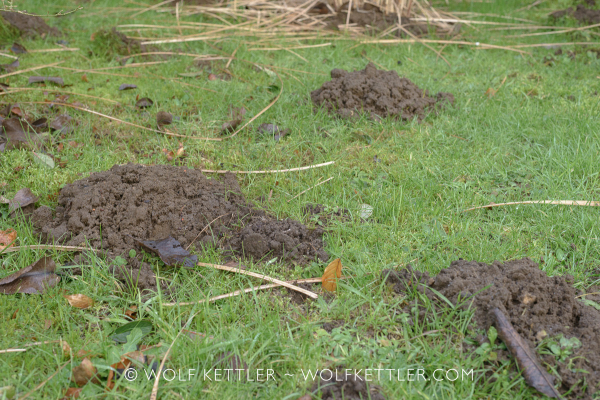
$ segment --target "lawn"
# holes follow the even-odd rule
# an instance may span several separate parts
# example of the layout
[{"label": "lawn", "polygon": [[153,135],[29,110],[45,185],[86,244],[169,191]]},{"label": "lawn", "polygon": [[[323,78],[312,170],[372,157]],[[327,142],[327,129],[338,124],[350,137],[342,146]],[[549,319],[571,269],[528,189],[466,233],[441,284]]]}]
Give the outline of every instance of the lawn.
[{"label": "lawn", "polygon": [[[53,257],[62,280],[41,294],[0,295],[0,349],[22,349],[0,355],[0,398],[63,398],[68,387],[78,388],[73,377],[84,357],[91,361],[99,377],[82,386],[80,398],[150,398],[155,381],[145,375],[152,367],[138,368],[138,379],[115,379],[113,389],[106,389],[110,369],[126,353],[148,345],[148,365],[166,359],[164,367],[175,371],[158,382],[159,399],[200,398],[214,399],[247,398],[297,399],[311,392],[314,380],[306,378],[307,371],[341,368],[394,370],[401,379],[385,375],[371,381],[387,399],[456,398],[533,398],[540,395],[528,385],[512,357],[495,360],[486,351],[473,351],[484,331],[475,326],[471,308],[435,304],[416,289],[398,295],[386,283],[382,270],[410,265],[433,276],[459,259],[489,263],[531,257],[548,276],[573,275],[573,286],[583,292],[600,283],[598,212],[596,207],[542,204],[511,205],[464,211],[492,203],[551,200],[599,200],[600,60],[594,46],[564,45],[559,55],[552,43],[597,41],[595,29],[520,38],[506,37],[528,31],[492,30],[503,25],[463,25],[459,40],[511,47],[506,49],[486,49],[481,46],[410,43],[360,43],[370,38],[320,30],[310,38],[255,38],[232,31],[207,40],[159,44],[146,51],[183,53],[130,58],[124,69],[118,59],[141,49],[124,47],[109,30],[114,26],[128,36],[160,39],[180,37],[175,13],[146,10],[150,3],[93,0],[79,3],[26,1],[18,7],[42,15],[81,6],[82,10],[46,21],[64,33],[62,37],[22,38],[3,26],[1,53],[16,56],[8,50],[16,40],[30,52],[19,56],[19,70],[58,64],[1,79],[11,87],[0,93],[0,107],[18,104],[21,111],[34,119],[68,113],[74,120],[72,131],[52,131],[42,153],[53,156],[53,168],[27,148],[0,151],[0,195],[10,200],[23,187],[40,197],[37,205],[55,209],[61,187],[118,164],[173,165],[199,169],[245,171],[280,170],[336,162],[319,168],[263,174],[235,174],[243,195],[257,208],[325,230],[324,241],[329,260],[297,265],[280,259],[242,260],[247,270],[285,281],[320,277],[328,263],[340,257],[346,279],[339,281],[334,294],[322,292],[321,284],[307,287],[320,295],[317,300],[293,301],[291,289],[274,288],[194,305],[165,306],[169,302],[192,302],[266,283],[259,279],[200,266],[191,269],[167,267],[158,257],[147,254],[147,261],[168,291],[143,292],[124,284],[109,272],[110,259],[90,252],[85,258],[64,249],[30,249],[41,242],[29,219],[9,216],[8,205],[0,204],[0,231],[15,229],[19,251],[0,254],[0,278],[11,274],[47,255]],[[423,121],[374,120],[365,115],[341,120],[313,107],[309,94],[330,79],[331,69],[361,70],[370,62],[406,77],[425,90],[455,94],[455,104],[428,115]],[[482,13],[478,21],[505,22],[517,17],[548,25],[548,12],[572,5],[552,0],[527,10],[521,1],[433,2],[433,6],[451,12]],[[193,137],[221,138],[221,126],[231,119],[230,107],[245,107],[243,124],[273,104],[234,137],[214,142]],[[196,23],[200,31],[243,20],[194,15],[178,18],[181,25]],[[322,204],[329,211],[347,210],[347,217],[324,222],[304,211],[307,204]],[[191,249],[202,263],[224,264],[227,256],[219,249],[198,246]],[[410,379],[417,370],[430,377],[436,369],[472,372],[458,379]],[[123,344],[113,341],[114,331],[133,319],[146,323],[131,332]],[[244,379],[215,378],[215,368],[241,368],[249,370]],[[61,76],[67,86],[28,84],[29,76]],[[185,137],[157,132],[156,115],[160,110],[173,114],[173,123],[162,128]],[[85,310],[70,305],[64,295],[85,294],[95,302]],[[289,130],[279,139],[255,130],[263,122]],[[67,103],[96,113],[57,104],[38,104],[68,93]],[[135,108],[136,100],[146,97],[154,102],[149,108]],[[409,307],[418,300],[427,314],[417,319],[418,307]],[[557,22],[566,29],[580,26],[568,19]],[[118,91],[120,84],[136,84],[136,89]],[[198,63],[193,56],[221,58]],[[199,33],[188,27],[181,36]],[[514,48],[541,42],[546,46]]]}]

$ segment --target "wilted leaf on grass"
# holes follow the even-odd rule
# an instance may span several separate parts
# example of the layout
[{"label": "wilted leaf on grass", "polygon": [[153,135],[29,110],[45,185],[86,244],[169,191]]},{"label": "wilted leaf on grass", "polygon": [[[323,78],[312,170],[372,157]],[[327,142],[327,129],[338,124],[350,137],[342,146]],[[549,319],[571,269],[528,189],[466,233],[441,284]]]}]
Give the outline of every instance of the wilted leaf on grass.
[{"label": "wilted leaf on grass", "polygon": [[51,129],[63,134],[71,134],[74,130],[74,125],[73,118],[67,114],[63,114],[58,116],[51,122],[49,126]]},{"label": "wilted leaf on grass", "polygon": [[91,381],[94,383],[99,384],[100,382],[96,376],[97,372],[96,369],[88,358],[84,358],[79,366],[73,367],[72,373],[71,380],[79,386],[83,386]]},{"label": "wilted leaf on grass", "polygon": [[173,118],[172,114],[169,113],[165,111],[159,111],[156,116],[157,124],[160,127],[166,125],[170,125],[172,122]]},{"label": "wilted leaf on grass", "polygon": [[0,250],[1,250],[7,247],[13,247],[17,237],[17,232],[13,229],[11,228],[5,231],[0,231]]},{"label": "wilted leaf on grass", "polygon": [[367,204],[362,204],[360,207],[360,217],[365,220],[369,218],[372,214],[373,212],[373,208],[371,205]]},{"label": "wilted leaf on grass", "polygon": [[127,84],[125,83],[120,85],[118,90],[122,91],[125,90],[129,90],[137,88],[137,85],[133,84]]},{"label": "wilted leaf on grass", "polygon": [[74,295],[64,295],[63,297],[68,301],[71,306],[77,308],[81,309],[85,309],[90,307],[94,305],[94,300],[87,296],[83,294],[76,294]]},{"label": "wilted leaf on grass", "polygon": [[43,132],[43,131],[47,130],[48,126],[47,119],[46,117],[42,117],[38,119],[31,123],[31,125],[37,133]]},{"label": "wilted leaf on grass", "polygon": [[20,64],[18,59],[8,64],[0,64],[0,68],[5,71],[7,72],[11,72],[18,68]]},{"label": "wilted leaf on grass", "polygon": [[193,268],[197,261],[197,255],[192,255],[186,250],[185,250],[177,240],[170,236],[168,238],[161,240],[151,241],[142,241],[136,240],[137,244],[144,249],[159,256],[164,263],[169,266],[174,266],[183,264],[186,267]]},{"label": "wilted leaf on grass", "polygon": [[56,266],[51,257],[44,257],[32,264],[0,280],[0,293],[7,294],[23,293],[30,294],[37,294],[41,293],[48,287],[53,287],[60,281],[60,277],[54,273]]},{"label": "wilted leaf on grass", "polygon": [[29,77],[29,84],[36,83],[40,83],[51,82],[56,84],[60,86],[64,86],[64,81],[61,77],[43,76],[33,76]]},{"label": "wilted leaf on grass", "polygon": [[53,158],[45,154],[40,153],[32,152],[34,159],[35,162],[49,168],[54,168],[55,164]]},{"label": "wilted leaf on grass", "polygon": [[144,336],[148,334],[152,331],[153,327],[152,323],[147,320],[140,320],[128,323],[116,329],[110,337],[113,340],[118,343],[127,343],[127,337],[135,328],[140,329]]},{"label": "wilted leaf on grass", "polygon": [[322,285],[323,289],[330,292],[335,292],[337,285],[337,279],[340,279],[342,275],[342,266],[340,258],[338,258],[333,261],[327,266],[321,279],[322,281]]},{"label": "wilted leaf on grass", "polygon": [[267,134],[272,135],[274,140],[277,142],[289,132],[289,129],[282,130],[281,128],[274,124],[270,124],[264,123],[260,125],[259,126],[257,130],[259,134]]},{"label": "wilted leaf on grass", "polygon": [[10,49],[13,53],[18,54],[22,54],[27,53],[27,49],[23,46],[20,44],[16,42],[14,42]]},{"label": "wilted leaf on grass", "polygon": [[33,194],[29,188],[23,188],[18,191],[15,195],[13,199],[9,203],[9,213],[11,213],[19,208],[23,208],[29,205],[33,204],[39,200],[38,197]]},{"label": "wilted leaf on grass", "polygon": [[136,102],[135,106],[139,108],[145,108],[150,107],[155,103],[149,98],[145,97],[140,99]]},{"label": "wilted leaf on grass", "polygon": [[516,331],[509,320],[500,309],[494,307],[491,311],[499,337],[505,344],[508,349],[515,359],[522,372],[527,384],[546,396],[553,398],[562,398],[554,386],[554,377],[549,374],[541,365],[536,356],[525,342]]},{"label": "wilted leaf on grass", "polygon": [[78,399],[81,393],[82,389],[83,388],[67,388],[63,397],[61,400]]},{"label": "wilted leaf on grass", "polygon": [[27,123],[16,117],[11,117],[2,121],[2,125],[7,141],[6,146],[6,150],[19,149],[27,149],[38,148],[42,142],[42,138],[34,132],[31,132]]},{"label": "wilted leaf on grass", "polygon": [[241,123],[247,111],[244,107],[239,108],[235,108],[230,106],[230,110],[231,120],[224,123],[221,127],[221,132],[222,134],[235,131],[235,130]]}]

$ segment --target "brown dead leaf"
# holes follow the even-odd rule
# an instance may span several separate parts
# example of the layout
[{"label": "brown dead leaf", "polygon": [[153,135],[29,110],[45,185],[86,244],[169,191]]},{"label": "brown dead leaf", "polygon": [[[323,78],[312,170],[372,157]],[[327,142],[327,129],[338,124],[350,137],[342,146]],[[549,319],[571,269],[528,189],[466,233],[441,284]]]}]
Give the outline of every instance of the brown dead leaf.
[{"label": "brown dead leaf", "polygon": [[1,250],[7,247],[13,247],[15,242],[17,238],[17,233],[14,229],[10,228],[8,230],[4,231],[0,231],[0,250]]},{"label": "brown dead leaf", "polygon": [[53,322],[54,321],[50,319],[46,319],[44,322],[44,329],[46,330],[50,329],[51,325],[52,327]]},{"label": "brown dead leaf", "polygon": [[221,127],[221,134],[229,133],[234,131],[242,122],[245,115],[247,111],[244,107],[237,108],[230,106],[230,112],[231,120],[224,123]]},{"label": "brown dead leaf", "polygon": [[74,295],[65,295],[62,297],[66,298],[71,306],[74,307],[82,309],[86,309],[94,305],[94,300],[87,296],[83,294],[76,294]]},{"label": "brown dead leaf", "polygon": [[137,308],[139,308],[135,305],[131,305],[127,310],[125,310],[124,314],[133,320],[137,318]]},{"label": "brown dead leaf", "polygon": [[16,106],[11,107],[9,115],[15,115],[21,118],[23,118],[25,114],[23,112],[19,106],[18,105],[14,105]]},{"label": "brown dead leaf", "polygon": [[96,369],[88,358],[84,358],[79,366],[76,366],[72,371],[71,381],[72,381],[79,386],[83,386],[92,380],[92,383],[100,383],[96,375],[97,372]]},{"label": "brown dead leaf", "polygon": [[84,74],[81,79],[82,79],[82,81],[87,83],[88,82],[89,82],[86,74]]},{"label": "brown dead leaf", "polygon": [[23,188],[18,191],[15,195],[13,199],[9,203],[9,214],[17,210],[25,207],[29,205],[33,204],[39,200],[38,197],[33,194],[29,188]]},{"label": "brown dead leaf", "polygon": [[11,319],[16,319],[19,309],[20,308],[17,308],[12,315]]},{"label": "brown dead leaf", "polygon": [[43,293],[46,288],[55,286],[60,281],[60,277],[54,273],[56,266],[51,257],[44,257],[32,264],[0,280],[0,293],[9,295],[18,293],[33,294]]},{"label": "brown dead leaf", "polygon": [[91,352],[88,350],[80,349],[76,354],[77,357],[80,358],[85,358],[89,356],[90,356]]},{"label": "brown dead leaf", "polygon": [[145,108],[150,107],[155,103],[149,98],[145,97],[138,100],[135,105],[138,108]]},{"label": "brown dead leaf", "polygon": [[329,264],[326,268],[322,277],[322,285],[323,289],[330,292],[334,292],[337,287],[337,279],[341,278],[342,274],[342,268],[341,259],[337,258]]},{"label": "brown dead leaf", "polygon": [[485,95],[489,98],[493,97],[495,96],[497,92],[496,90],[492,88],[488,88],[485,93]]},{"label": "brown dead leaf", "polygon": [[19,149],[38,149],[42,142],[42,138],[34,132],[32,130],[26,122],[17,117],[13,117],[2,120],[2,127],[7,140],[6,146],[6,150]]},{"label": "brown dead leaf", "polygon": [[50,123],[49,127],[53,130],[59,133],[64,134],[71,134],[74,130],[74,123],[73,118],[67,114],[63,114],[58,116]]},{"label": "brown dead leaf", "polygon": [[528,345],[520,336],[516,331],[509,320],[500,309],[494,307],[491,311],[499,337],[505,344],[508,349],[515,359],[528,385],[529,385],[541,393],[551,398],[561,398],[560,394],[554,386],[554,378],[542,367],[537,358]]},{"label": "brown dead leaf", "polygon": [[61,400],[67,400],[74,399],[78,399],[81,393],[82,389],[83,388],[67,388],[63,397]]},{"label": "brown dead leaf", "polygon": [[184,148],[182,142],[179,142],[179,147],[175,155],[177,157],[182,157],[184,154]]},{"label": "brown dead leaf", "polygon": [[65,341],[61,341],[61,345],[63,353],[66,356],[70,356],[71,352],[71,348],[69,344]]},{"label": "brown dead leaf", "polygon": [[7,72],[12,72],[18,68],[20,64],[18,59],[8,64],[0,64],[0,69],[1,69]]},{"label": "brown dead leaf", "polygon": [[156,116],[157,124],[160,128],[161,127],[165,125],[170,125],[172,122],[173,118],[172,114],[169,113],[165,111],[159,111]]},{"label": "brown dead leaf", "polygon": [[59,77],[47,76],[30,76],[29,79],[29,84],[36,83],[42,83],[51,82],[56,84],[60,86],[64,86],[64,82],[63,78]]},{"label": "brown dead leaf", "polygon": [[164,153],[168,161],[172,161],[174,157],[174,153],[173,152],[168,150],[164,148],[161,151]]},{"label": "brown dead leaf", "polygon": [[217,75],[216,75],[212,73],[211,72],[208,76],[208,80],[211,81],[217,80],[218,79]]},{"label": "brown dead leaf", "polygon": [[198,260],[197,255],[192,255],[186,250],[185,250],[177,240],[170,236],[168,238],[161,240],[151,241],[141,241],[133,239],[143,249],[159,256],[164,263],[169,266],[177,266],[181,265],[189,268],[193,268]]},{"label": "brown dead leaf", "polygon": [[13,53],[18,54],[23,54],[28,52],[26,48],[20,44],[16,42],[14,42],[10,49]]},{"label": "brown dead leaf", "polygon": [[43,117],[40,118],[32,122],[31,125],[37,133],[40,133],[45,131],[48,129],[48,125],[47,118]]}]

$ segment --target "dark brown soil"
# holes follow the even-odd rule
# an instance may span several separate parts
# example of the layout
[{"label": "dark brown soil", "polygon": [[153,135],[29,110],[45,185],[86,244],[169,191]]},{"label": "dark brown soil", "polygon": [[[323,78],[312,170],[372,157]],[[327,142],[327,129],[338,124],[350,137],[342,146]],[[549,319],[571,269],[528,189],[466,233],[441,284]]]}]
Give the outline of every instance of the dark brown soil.
[{"label": "dark brown soil", "polygon": [[[382,276],[387,277],[388,282],[394,284],[394,290],[399,293],[406,292],[408,284],[427,295],[432,300],[439,301],[437,295],[420,284],[426,285],[438,291],[453,303],[457,304],[459,296],[463,301],[478,292],[473,303],[475,321],[479,327],[487,330],[493,321],[490,310],[497,307],[507,316],[516,330],[528,343],[533,350],[540,341],[535,336],[544,330],[550,338],[562,335],[566,338],[576,337],[583,345],[577,349],[563,362],[556,360],[554,356],[545,355],[541,358],[546,363],[554,365],[562,382],[560,391],[564,393],[572,389],[568,397],[590,399],[600,387],[600,311],[579,301],[576,297],[580,294],[572,285],[572,277],[566,276],[549,277],[529,258],[502,263],[497,261],[490,265],[483,263],[460,260],[452,262],[449,268],[443,270],[433,278],[426,273],[415,271],[410,267],[399,271],[384,271]],[[582,383],[584,379],[587,385],[587,390]],[[586,296],[590,301],[594,298]]]},{"label": "dark brown soil", "polygon": [[578,4],[574,10],[572,7],[563,10],[559,10],[554,12],[550,14],[551,18],[558,19],[568,15],[575,19],[582,24],[588,24],[588,25],[600,23],[600,10],[589,9],[582,4]]},{"label": "dark brown soil", "polygon": [[[310,390],[314,397],[307,395],[300,400],[318,398],[325,400],[385,400],[380,388],[370,382],[366,382],[364,376],[356,375],[350,370],[343,369],[323,370],[318,372],[317,378]],[[322,397],[317,397],[320,393]]]},{"label": "dark brown soil", "polygon": [[[215,246],[223,250],[227,257],[237,256],[258,261],[266,261],[274,257],[299,265],[318,260],[327,261],[328,255],[323,249],[322,228],[310,229],[299,222],[291,219],[279,220],[246,201],[234,175],[225,174],[222,180],[210,179],[197,170],[171,166],[147,166],[128,164],[115,166],[108,171],[95,173],[90,176],[63,187],[58,198],[58,205],[54,211],[44,206],[36,210],[32,220],[43,241],[56,241],[78,246],[88,241],[92,247],[108,251],[109,257],[121,256],[126,259],[130,275],[142,274],[138,286],[142,289],[156,289],[154,275],[149,265],[141,262],[141,253],[133,258],[129,258],[129,250],[137,248],[134,240],[159,240],[172,236],[186,249],[192,242],[199,253],[204,247]],[[128,276],[118,276],[125,281]]]},{"label": "dark brown soil", "polygon": [[48,26],[44,20],[40,17],[26,15],[14,12],[6,11],[2,11],[0,14],[5,22],[6,22],[19,31],[22,36],[29,37],[48,35],[56,36],[60,34],[59,30],[53,27]]},{"label": "dark brown soil", "polygon": [[432,98],[427,90],[423,91],[407,78],[401,78],[396,71],[387,71],[379,70],[370,62],[364,70],[349,72],[339,69],[335,69],[331,71],[332,80],[324,83],[322,87],[310,93],[315,107],[322,107],[329,112],[343,118],[354,118],[360,113],[366,113],[384,118],[389,117],[405,120],[411,120],[416,118],[420,121],[424,119],[428,112],[434,111],[445,104],[454,102],[454,96],[449,93],[438,93]]}]

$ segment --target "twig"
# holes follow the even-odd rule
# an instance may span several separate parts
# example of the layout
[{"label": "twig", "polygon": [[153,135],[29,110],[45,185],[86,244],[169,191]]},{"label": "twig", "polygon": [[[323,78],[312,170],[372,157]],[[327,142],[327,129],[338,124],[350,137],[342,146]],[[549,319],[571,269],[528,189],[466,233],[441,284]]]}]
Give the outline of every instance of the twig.
[{"label": "twig", "polygon": [[335,161],[329,161],[329,162],[302,167],[294,168],[291,169],[275,170],[247,171],[241,171],[219,170],[209,170],[201,169],[200,171],[204,173],[216,173],[223,174],[227,173],[240,174],[255,174],[274,173],[278,173],[298,171],[316,168],[327,166],[335,163]]},{"label": "twig", "polygon": [[41,388],[50,380],[61,371],[67,365],[72,361],[70,360],[65,363],[46,379],[33,389],[28,392],[24,395],[18,398],[18,400],[23,400],[30,396],[32,393],[40,389]]},{"label": "twig", "polygon": [[23,345],[24,348],[12,348],[8,349],[0,350],[0,354],[4,353],[19,352],[23,352],[27,351],[31,347],[43,345],[47,344],[60,343],[66,342],[62,340],[50,340],[52,341],[36,342]]},{"label": "twig", "polygon": [[492,203],[487,205],[474,207],[464,210],[463,212],[471,211],[477,209],[497,207],[502,206],[509,205],[532,204],[541,204],[562,205],[585,206],[591,206],[596,207],[600,206],[600,201],[588,201],[566,200],[544,200],[542,201],[527,201],[517,202],[497,203]]},{"label": "twig", "polygon": [[77,51],[81,50],[78,48],[74,48],[62,47],[60,48],[42,49],[28,50],[28,53],[41,53],[54,52],[73,51]]},{"label": "twig", "polygon": [[3,78],[16,75],[23,74],[23,73],[41,69],[45,68],[49,68],[60,64],[64,62],[65,61],[60,61],[55,63],[39,66],[26,69],[17,71],[10,73],[2,75],[0,75],[0,79]]},{"label": "twig", "polygon": [[251,48],[246,51],[269,51],[288,50],[293,50],[300,49],[313,48],[330,46],[333,44],[331,43],[323,43],[325,44],[309,45],[305,45],[286,48]]},{"label": "twig", "polygon": [[[157,130],[132,123],[107,115],[95,111],[65,103],[54,103],[60,106],[64,106],[83,111],[106,118],[127,125],[136,127],[144,130],[171,136],[194,139],[199,140],[218,141],[222,141],[224,138],[207,138],[191,136],[182,135],[170,132]],[[21,102],[21,104],[51,104],[54,102],[47,101],[45,102]]]},{"label": "twig", "polygon": [[21,249],[44,250],[48,250],[71,251],[85,251],[83,250],[99,251],[99,250],[91,248],[72,246],[48,245],[33,245],[29,246],[18,246],[6,248],[2,250],[2,253],[6,253],[20,251]]},{"label": "twig", "polygon": [[[213,302],[218,300],[237,296],[243,293],[245,293],[277,287],[283,286],[279,284],[266,284],[257,287],[253,287],[241,290],[237,290],[233,292],[227,294],[215,296],[211,298],[202,300],[195,302],[168,303],[161,304],[163,306],[185,306],[190,305],[201,304],[207,302]],[[304,279],[288,281],[286,282],[292,284],[305,283],[317,283],[322,282],[322,278],[310,278]],[[347,279],[347,277],[343,276],[337,279]]]},{"label": "twig", "polygon": [[221,265],[205,263],[197,263],[198,267],[199,266],[209,267],[217,269],[252,276],[261,279],[269,281],[299,292],[304,294],[314,299],[318,298],[318,295],[312,292],[299,287],[280,280],[263,275],[244,270],[237,268],[229,267]]},{"label": "twig", "polygon": [[333,176],[329,178],[301,192],[292,198],[288,200],[288,203],[305,193],[312,189],[329,181],[333,179],[334,178]]}]

